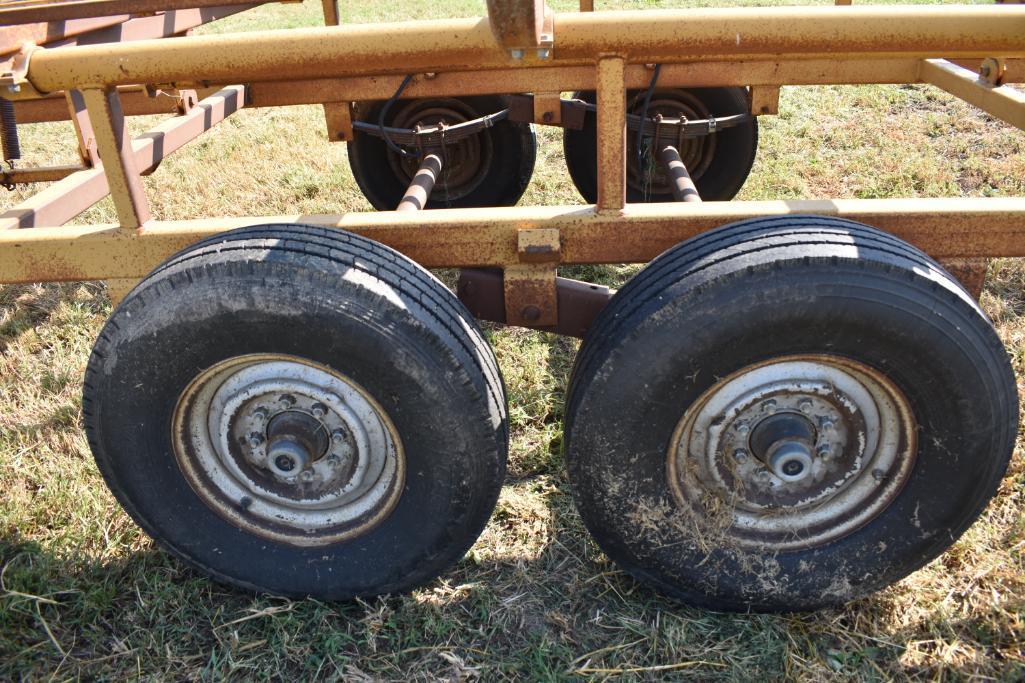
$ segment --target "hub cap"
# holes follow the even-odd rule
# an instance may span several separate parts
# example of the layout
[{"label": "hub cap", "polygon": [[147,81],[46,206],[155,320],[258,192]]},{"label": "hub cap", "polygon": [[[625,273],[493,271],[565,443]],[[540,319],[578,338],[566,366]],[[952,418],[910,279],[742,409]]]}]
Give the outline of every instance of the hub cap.
[{"label": "hub cap", "polygon": [[226,360],[200,374],[180,397],[174,416],[175,456],[189,483],[206,504],[231,521],[262,536],[302,546],[325,544],[361,534],[386,516],[397,501],[403,478],[404,460],[400,439],[384,410],[359,385],[333,370],[296,357],[280,355],[247,355]]},{"label": "hub cap", "polygon": [[906,398],[887,378],[864,364],[833,356],[800,356],[748,367],[716,383],[684,414],[669,449],[668,472],[675,499],[703,523],[730,537],[736,544],[777,549],[805,548],[826,543],[857,530],[887,507],[903,486],[916,458],[915,423]]}]

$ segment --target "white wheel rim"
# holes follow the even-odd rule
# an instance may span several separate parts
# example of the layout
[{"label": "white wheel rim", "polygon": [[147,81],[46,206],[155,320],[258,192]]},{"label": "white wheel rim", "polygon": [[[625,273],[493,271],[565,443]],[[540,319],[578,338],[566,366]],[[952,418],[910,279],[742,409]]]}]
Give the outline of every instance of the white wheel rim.
[{"label": "white wheel rim", "polygon": [[[859,362],[831,355],[788,357],[745,368],[716,383],[684,413],[669,447],[667,466],[673,496],[704,528],[713,530],[731,544],[762,549],[783,550],[813,547],[839,539],[868,523],[892,502],[904,485],[914,464],[916,449],[916,425],[906,397],[881,373]],[[774,449],[755,449],[753,434],[770,419],[812,426],[808,436],[780,438]],[[773,458],[784,446],[801,457],[797,478],[790,478]]]},{"label": "white wheel rim", "polygon": [[332,369],[295,356],[277,355],[246,355],[225,360],[200,373],[178,399],[173,422],[174,450],[180,469],[201,499],[221,516],[260,536],[299,546],[323,545],[361,535],[382,520],[395,507],[404,481],[404,453],[396,429],[382,407],[357,383]]}]

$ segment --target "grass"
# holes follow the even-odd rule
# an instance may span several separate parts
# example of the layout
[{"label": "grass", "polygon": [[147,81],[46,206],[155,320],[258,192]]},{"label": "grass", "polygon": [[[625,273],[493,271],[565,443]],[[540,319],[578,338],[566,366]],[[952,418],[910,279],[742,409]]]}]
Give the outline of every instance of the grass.
[{"label": "grass", "polygon": [[[588,538],[572,505],[561,459],[562,400],[577,342],[521,329],[488,328],[508,386],[512,433],[509,475],[494,516],[476,545],[452,571],[414,593],[350,605],[287,600],[235,592],[206,580],[168,557],[135,527],[104,488],[80,428],[80,380],[91,344],[111,307],[102,283],[0,286],[0,679],[329,679],[374,680],[445,679],[674,678],[754,680],[1021,680],[1025,675],[1025,526],[1022,521],[1025,470],[1020,443],[1000,493],[977,523],[949,552],[901,583],[842,609],[803,615],[727,615],[687,608],[661,598],[617,570]],[[741,198],[1025,195],[1025,136],[929,87],[784,88],[779,117],[763,119],[759,159]],[[323,117],[317,106],[242,112],[165,162],[145,183],[158,218],[370,210],[348,172],[344,147],[325,142]],[[1025,370],[1025,265],[1012,259],[993,262],[982,302],[1008,347],[1020,378]],[[579,203],[566,176],[557,131],[542,128],[536,174],[523,203]],[[402,3],[361,1],[342,3],[346,21],[480,14],[482,2]],[[316,23],[318,2],[268,7],[237,16],[223,25],[238,30]],[[30,162],[49,163],[71,160],[66,124],[27,126],[23,138]],[[637,266],[575,268],[574,274],[618,286]],[[82,221],[112,221],[109,199],[87,212]],[[644,7],[682,4],[634,1],[599,5]],[[0,207],[15,203],[23,192],[0,196]],[[140,131],[153,121],[135,120]]]}]

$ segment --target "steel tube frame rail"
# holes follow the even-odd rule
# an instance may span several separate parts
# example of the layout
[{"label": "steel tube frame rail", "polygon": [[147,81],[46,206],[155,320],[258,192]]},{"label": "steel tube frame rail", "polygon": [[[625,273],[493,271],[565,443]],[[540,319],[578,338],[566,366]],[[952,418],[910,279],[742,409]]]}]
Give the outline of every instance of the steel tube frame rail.
[{"label": "steel tube frame rail", "polygon": [[847,59],[866,57],[969,58],[1025,56],[1025,6],[997,5],[993,6],[833,7],[750,8],[563,13],[555,16],[555,47],[548,59],[516,59],[498,44],[487,19],[461,19],[339,26],[188,37],[170,44],[157,40],[71,49],[36,49],[29,64],[28,81],[38,92],[144,83],[211,83],[420,72],[593,64],[601,55],[617,55],[632,63],[734,60]]}]

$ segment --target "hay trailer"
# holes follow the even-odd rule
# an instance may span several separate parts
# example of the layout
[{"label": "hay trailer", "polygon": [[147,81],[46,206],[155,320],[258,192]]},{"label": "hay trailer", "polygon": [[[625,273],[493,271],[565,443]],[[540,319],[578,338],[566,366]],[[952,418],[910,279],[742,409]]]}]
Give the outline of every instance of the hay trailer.
[{"label": "hay trailer", "polygon": [[[989,257],[1025,257],[1025,198],[973,198],[732,202],[757,153],[757,116],[775,114],[782,85],[930,83],[1019,128],[1025,127],[1025,96],[1007,84],[1025,81],[1025,7],[1015,3],[965,6],[836,6],[623,11],[552,12],[542,0],[488,0],[488,17],[338,26],[338,7],[325,1],[323,28],[185,36],[193,26],[253,6],[222,0],[0,2],[0,86],[6,159],[17,157],[17,124],[72,119],[83,163],[74,167],[35,168],[9,162],[4,184],[52,181],[43,191],[0,214],[0,282],[105,280],[116,306],[89,359],[82,402],[86,433],[102,475],[131,517],[169,551],[220,581],[279,594],[341,599],[407,590],[436,576],[460,558],[485,526],[502,484],[508,440],[507,406],[499,368],[475,318],[584,337],[566,396],[565,457],[579,513],[601,548],[630,573],[681,600],[722,609],[794,610],[841,603],[892,583],[942,553],[980,514],[1004,474],[1018,430],[1018,395],[1007,353],[976,300]],[[163,221],[152,218],[141,180],[161,159],[241,108],[323,104],[330,139],[346,142],[354,178],[378,212]],[[588,205],[516,206],[533,170],[537,125],[563,126],[568,172]],[[651,262],[619,291],[558,277],[561,265]],[[109,193],[117,213],[116,225],[63,225]],[[124,117],[163,111],[173,115],[144,136],[126,134]],[[425,269],[462,268],[457,297]]]}]

